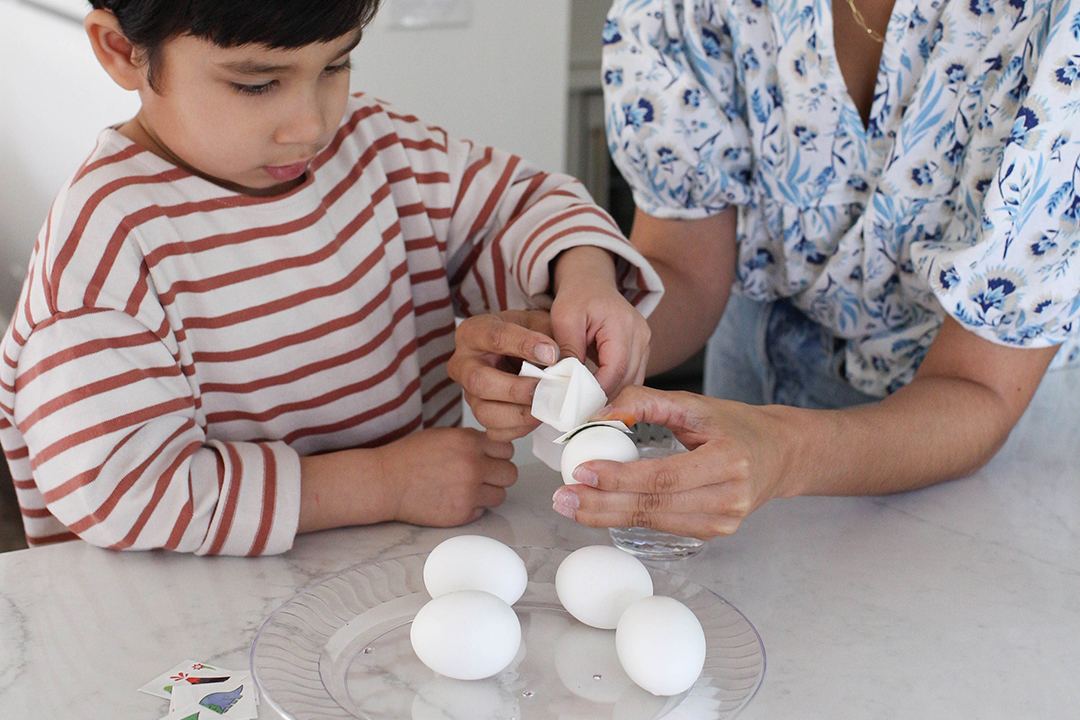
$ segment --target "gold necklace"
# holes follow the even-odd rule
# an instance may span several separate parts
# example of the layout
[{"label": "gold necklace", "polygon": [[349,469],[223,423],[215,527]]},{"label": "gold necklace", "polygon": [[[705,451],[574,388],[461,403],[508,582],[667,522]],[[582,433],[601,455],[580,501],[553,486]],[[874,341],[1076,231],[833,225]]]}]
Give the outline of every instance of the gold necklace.
[{"label": "gold necklace", "polygon": [[858,25],[862,27],[870,37],[872,39],[880,44],[884,44],[885,40],[884,36],[872,29],[866,21],[861,13],[856,6],[854,0],[847,0],[848,5],[854,18]]}]

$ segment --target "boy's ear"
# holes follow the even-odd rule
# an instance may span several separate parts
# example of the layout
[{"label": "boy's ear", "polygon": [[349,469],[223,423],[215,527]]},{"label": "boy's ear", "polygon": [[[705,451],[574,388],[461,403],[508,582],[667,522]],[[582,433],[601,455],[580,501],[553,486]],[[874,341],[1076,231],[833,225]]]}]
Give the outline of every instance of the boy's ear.
[{"label": "boy's ear", "polygon": [[99,62],[112,79],[125,90],[140,90],[145,83],[144,70],[141,63],[139,50],[129,41],[122,31],[115,15],[110,10],[94,9],[86,17],[83,24],[93,51]]}]

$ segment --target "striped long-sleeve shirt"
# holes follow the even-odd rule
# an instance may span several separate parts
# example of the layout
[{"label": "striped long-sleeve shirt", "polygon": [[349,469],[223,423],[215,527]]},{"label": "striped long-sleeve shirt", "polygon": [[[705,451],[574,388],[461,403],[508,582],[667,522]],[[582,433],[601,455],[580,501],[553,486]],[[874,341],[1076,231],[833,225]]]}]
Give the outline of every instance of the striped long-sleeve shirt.
[{"label": "striped long-sleeve shirt", "polygon": [[255,197],[228,191],[145,150],[110,128],[102,132],[94,152],[58,195],[34,247],[18,307],[0,346],[0,439],[13,476],[29,543],[38,544],[77,537],[114,550],[161,548],[204,554],[279,553],[290,548],[298,526],[301,455],[380,445],[423,428],[460,422],[460,392],[445,371],[453,346],[454,315],[545,304],[551,260],[568,246],[601,245],[619,257],[620,283],[629,300],[646,313],[659,301],[660,280],[574,179],[534,169],[516,156],[453,138],[362,94],[352,99],[336,137],[316,158],[302,184],[281,196]]}]

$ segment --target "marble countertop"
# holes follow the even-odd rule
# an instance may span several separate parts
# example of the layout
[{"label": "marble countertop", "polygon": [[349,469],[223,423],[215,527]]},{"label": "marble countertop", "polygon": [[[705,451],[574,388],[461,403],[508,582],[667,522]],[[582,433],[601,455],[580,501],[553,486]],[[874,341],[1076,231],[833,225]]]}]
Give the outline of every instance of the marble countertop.
[{"label": "marble countertop", "polygon": [[[1076,715],[1080,696],[1080,370],[1048,374],[1031,407],[997,457],[973,477],[925,490],[880,498],[802,498],[770,503],[750,518],[735,536],[713,541],[700,556],[668,567],[716,590],[746,614],[763,638],[769,662],[763,685],[740,718],[1054,718]],[[302,536],[288,555],[257,559],[205,558],[157,553],[112,553],[79,542],[0,555],[0,717],[63,720],[90,716],[126,720],[162,717],[165,702],[135,691],[144,682],[187,657],[244,669],[250,644],[262,619],[303,585],[360,562],[429,549],[447,537],[464,532],[485,534],[511,544],[572,548],[607,541],[607,533],[579,527],[551,511],[549,497],[559,483],[557,475],[536,463],[526,463],[506,505],[464,530],[424,529],[394,524]]]}]

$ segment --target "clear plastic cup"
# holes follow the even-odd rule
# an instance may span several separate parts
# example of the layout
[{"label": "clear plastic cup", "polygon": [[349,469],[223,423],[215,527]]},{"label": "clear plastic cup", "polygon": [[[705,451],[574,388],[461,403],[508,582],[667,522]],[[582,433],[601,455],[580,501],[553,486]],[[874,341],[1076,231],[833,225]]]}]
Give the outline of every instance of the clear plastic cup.
[{"label": "clear plastic cup", "polygon": [[[705,541],[697,538],[681,536],[657,530],[638,527],[611,528],[609,532],[614,545],[623,550],[642,559],[661,561],[678,560],[694,556],[704,548]],[[640,423],[633,428],[633,437],[642,459],[652,459],[665,457],[687,451],[666,428],[648,423]]]}]

